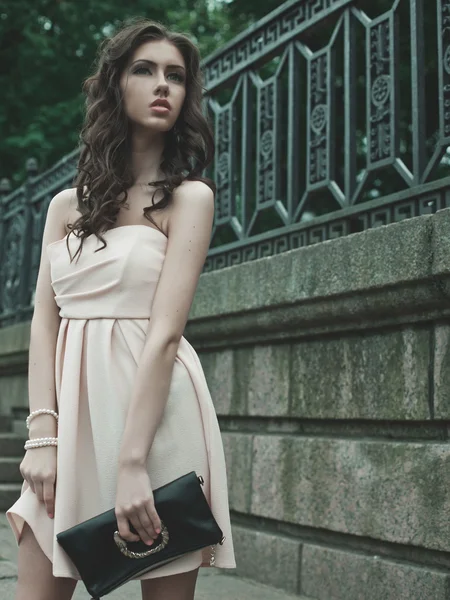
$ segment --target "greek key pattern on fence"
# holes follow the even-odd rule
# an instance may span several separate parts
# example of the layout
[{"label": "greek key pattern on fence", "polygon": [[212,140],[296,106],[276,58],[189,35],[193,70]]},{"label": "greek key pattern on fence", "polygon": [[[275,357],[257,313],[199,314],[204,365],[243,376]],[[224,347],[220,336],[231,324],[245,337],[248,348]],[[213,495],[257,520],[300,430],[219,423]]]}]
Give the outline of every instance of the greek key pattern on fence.
[{"label": "greek key pattern on fence", "polygon": [[[217,184],[215,220],[210,250],[203,271],[207,272],[425,214],[449,207],[450,147],[450,0],[394,0],[387,2],[360,0],[294,0],[287,2],[202,62],[206,90],[202,105],[214,128],[216,147],[215,161],[206,172]],[[48,203],[57,192],[72,185],[77,159],[75,151],[44,174],[37,174],[36,164],[30,159],[26,183],[13,193],[2,193],[0,220],[0,326],[30,318],[40,255],[42,234]]]}]

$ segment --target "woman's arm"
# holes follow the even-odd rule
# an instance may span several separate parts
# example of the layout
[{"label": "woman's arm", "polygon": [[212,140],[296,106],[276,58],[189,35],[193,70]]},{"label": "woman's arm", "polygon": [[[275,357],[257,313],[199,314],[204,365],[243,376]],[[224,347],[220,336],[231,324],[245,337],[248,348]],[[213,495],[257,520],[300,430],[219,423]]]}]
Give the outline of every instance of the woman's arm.
[{"label": "woman's arm", "polygon": [[[52,199],[47,212],[42,244],[40,264],[36,286],[34,308],[31,326],[29,349],[28,384],[29,406],[31,412],[40,408],[56,409],[55,370],[55,353],[58,330],[60,322],[59,310],[55,302],[50,275],[50,267],[46,249],[47,244],[65,237],[65,219],[68,213],[67,207],[70,190],[65,190]],[[55,447],[47,446],[27,450],[20,466],[20,472],[40,502],[44,503],[49,517],[53,519],[54,511],[55,485],[57,456]],[[53,416],[43,414],[31,420],[29,434],[30,439],[41,437],[57,437],[57,425]]]},{"label": "woman's arm", "polygon": [[[162,418],[168,397],[174,364],[180,340],[183,334],[200,275],[206,258],[210,242],[214,215],[214,196],[212,191],[204,182],[192,181],[179,186],[174,195],[169,227],[169,238],[164,262],[153,301],[148,331],[143,351],[138,366],[127,415],[119,457],[116,505],[115,509],[120,536],[129,541],[142,540],[150,545],[160,530],[160,519],[155,509],[151,485],[146,466],[146,462],[159,424]],[[130,532],[129,521],[137,531],[138,536]]]},{"label": "woman's arm", "polygon": [[199,279],[207,254],[210,242],[214,215],[214,198],[212,190],[201,181],[192,181],[179,187],[174,197],[169,226],[169,238],[164,262],[153,301],[150,321],[145,344],[138,366],[121,446],[120,464],[134,463],[145,464],[158,426],[161,420],[168,397],[174,363],[180,340],[183,334]]},{"label": "woman's arm", "polygon": [[[28,367],[28,391],[30,412],[43,408],[56,409],[55,370],[55,356],[57,335],[60,322],[59,309],[54,299],[54,293],[51,285],[50,264],[46,249],[47,245],[64,237],[65,233],[65,221],[68,215],[68,203],[72,194],[71,190],[64,190],[58,194],[51,200],[47,212],[42,242],[40,263],[35,292],[34,308],[30,330],[29,356]],[[42,415],[30,421],[30,439],[38,437],[51,437],[56,436],[57,427],[55,419],[50,415]]]}]

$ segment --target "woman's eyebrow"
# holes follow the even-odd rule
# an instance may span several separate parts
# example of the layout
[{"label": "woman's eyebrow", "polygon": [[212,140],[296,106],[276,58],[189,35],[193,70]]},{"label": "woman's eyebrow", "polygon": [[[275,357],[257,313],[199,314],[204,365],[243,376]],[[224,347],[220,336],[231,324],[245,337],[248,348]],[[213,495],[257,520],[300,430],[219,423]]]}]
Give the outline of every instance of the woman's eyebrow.
[{"label": "woman's eyebrow", "polygon": [[[153,66],[157,66],[155,65],[158,64],[153,61],[146,59],[137,59],[139,60],[135,60],[130,66],[134,65],[135,63],[142,62],[148,63]],[[168,68],[178,68],[184,70],[185,70],[183,66],[175,64],[171,65],[167,65]]]}]

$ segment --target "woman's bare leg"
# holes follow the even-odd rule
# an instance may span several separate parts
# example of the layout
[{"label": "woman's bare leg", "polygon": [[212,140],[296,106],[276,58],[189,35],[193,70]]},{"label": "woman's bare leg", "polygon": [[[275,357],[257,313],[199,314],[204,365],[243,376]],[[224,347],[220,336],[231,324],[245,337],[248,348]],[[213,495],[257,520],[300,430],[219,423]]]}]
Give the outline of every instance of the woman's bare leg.
[{"label": "woman's bare leg", "polygon": [[194,596],[196,583],[199,569],[196,570],[169,576],[162,577],[151,579],[141,581],[142,600],[194,600]]},{"label": "woman's bare leg", "polygon": [[25,523],[19,545],[18,558],[18,579],[15,600],[71,600],[77,581],[73,579],[54,577],[52,573],[52,564],[43,552],[36,540],[34,535],[27,523]]}]

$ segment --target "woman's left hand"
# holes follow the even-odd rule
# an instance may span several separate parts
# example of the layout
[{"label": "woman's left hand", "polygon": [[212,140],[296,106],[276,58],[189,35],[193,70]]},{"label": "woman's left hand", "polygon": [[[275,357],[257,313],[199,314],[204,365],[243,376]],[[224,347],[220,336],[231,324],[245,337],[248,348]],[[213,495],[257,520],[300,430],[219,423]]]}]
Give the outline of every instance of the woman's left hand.
[{"label": "woman's left hand", "polygon": [[[154,499],[149,476],[144,465],[127,465],[119,467],[118,472],[115,512],[120,536],[130,542],[142,540],[146,544],[151,545],[161,531],[161,522],[154,505]],[[139,535],[133,534],[129,528],[129,520]]]}]

